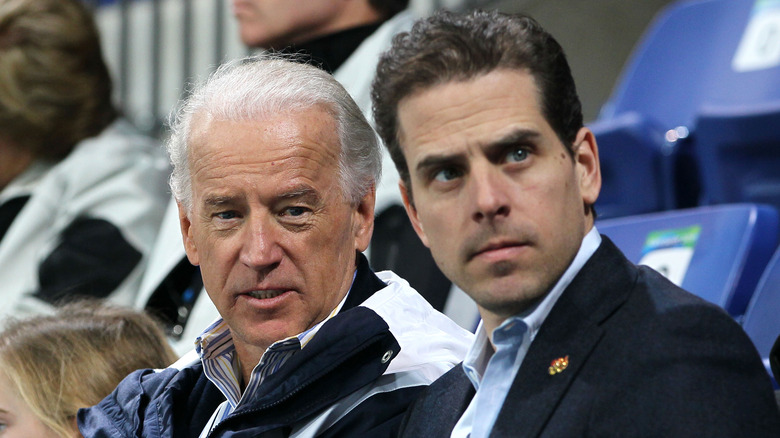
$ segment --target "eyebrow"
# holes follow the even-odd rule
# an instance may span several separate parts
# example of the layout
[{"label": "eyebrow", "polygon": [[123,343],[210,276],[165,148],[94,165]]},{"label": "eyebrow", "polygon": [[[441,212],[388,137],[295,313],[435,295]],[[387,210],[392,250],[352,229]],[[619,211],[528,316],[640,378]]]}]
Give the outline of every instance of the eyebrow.
[{"label": "eyebrow", "polygon": [[300,186],[287,191],[274,197],[274,202],[294,201],[299,202],[303,202],[311,206],[318,205],[322,198],[319,192],[308,186]]},{"label": "eyebrow", "polygon": [[203,202],[205,206],[210,207],[220,207],[225,205],[229,205],[235,203],[238,197],[232,196],[224,196],[218,195],[216,196],[210,196],[205,198]]},{"label": "eyebrow", "polygon": [[[488,155],[492,155],[497,151],[503,150],[507,147],[538,138],[540,135],[539,131],[524,128],[520,128],[512,131],[496,140],[492,141],[483,147],[486,151]],[[433,168],[452,163],[459,160],[462,154],[433,154],[427,156],[417,163],[416,170],[419,172],[429,168]]]},{"label": "eyebrow", "polygon": [[486,147],[490,149],[499,148],[508,146],[538,138],[540,135],[539,131],[528,129],[524,129],[520,128],[512,131],[506,135],[491,143]]},{"label": "eyebrow", "polygon": [[[281,201],[295,199],[302,199],[312,203],[320,198],[319,194],[313,188],[306,186],[301,186],[294,188],[276,196],[274,199]],[[238,203],[242,196],[217,195],[206,197],[203,202],[204,205],[209,208],[221,208],[225,206],[234,205]]]},{"label": "eyebrow", "polygon": [[292,189],[288,191],[277,196],[276,198],[281,200],[296,199],[300,198],[311,199],[318,199],[319,197],[318,193],[312,188],[307,186],[301,186]]}]

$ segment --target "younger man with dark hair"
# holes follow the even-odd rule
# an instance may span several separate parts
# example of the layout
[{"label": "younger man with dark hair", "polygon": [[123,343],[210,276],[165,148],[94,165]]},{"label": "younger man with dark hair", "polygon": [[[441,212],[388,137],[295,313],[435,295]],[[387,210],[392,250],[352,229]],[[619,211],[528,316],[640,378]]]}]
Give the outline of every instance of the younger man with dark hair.
[{"label": "younger man with dark hair", "polygon": [[409,33],[398,36],[379,64],[372,91],[376,124],[401,174],[400,188],[409,219],[445,275],[475,300],[482,317],[476,340],[464,361],[432,385],[407,415],[403,437],[443,437],[726,436],[775,437],[780,435],[780,420],[767,375],[753,345],[735,321],[720,309],[678,288],[653,270],[631,264],[608,238],[597,232],[593,208],[602,185],[597,146],[593,133],[583,125],[580,104],[567,61],[559,44],[530,17],[476,11],[468,16],[443,13],[417,23]]}]

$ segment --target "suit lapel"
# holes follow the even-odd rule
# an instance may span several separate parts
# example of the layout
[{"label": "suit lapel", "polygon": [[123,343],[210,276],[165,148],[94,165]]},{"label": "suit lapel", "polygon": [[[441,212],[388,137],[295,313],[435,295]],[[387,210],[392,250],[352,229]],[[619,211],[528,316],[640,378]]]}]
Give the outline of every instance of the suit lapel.
[{"label": "suit lapel", "polygon": [[[608,238],[602,237],[602,244],[563,293],[542,325],[520,368],[494,426],[491,436],[512,436],[535,437],[539,435],[603,334],[602,324],[627,298],[636,277],[633,267]],[[553,361],[560,359],[557,369],[550,370]],[[561,365],[567,357],[566,367]]]},{"label": "suit lapel", "polygon": [[468,406],[475,394],[475,390],[472,384],[463,371],[462,364],[458,364],[451,372],[454,378],[448,380],[447,387],[434,403],[436,405],[436,418],[433,433],[425,436],[450,436],[451,432]]},{"label": "suit lapel", "polygon": [[404,438],[415,438],[450,437],[455,426],[471,401],[475,393],[475,389],[464,373],[461,362],[434,382],[410,408],[401,428],[402,432],[400,436]]}]

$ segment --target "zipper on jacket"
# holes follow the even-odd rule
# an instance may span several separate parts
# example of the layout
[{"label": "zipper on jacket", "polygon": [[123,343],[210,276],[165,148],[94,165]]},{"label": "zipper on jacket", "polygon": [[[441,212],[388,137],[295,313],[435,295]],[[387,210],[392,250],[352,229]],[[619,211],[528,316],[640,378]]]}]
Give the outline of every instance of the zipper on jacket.
[{"label": "zipper on jacket", "polygon": [[[370,347],[378,343],[385,334],[383,333],[372,337],[376,339],[369,340],[359,347],[353,350],[354,353],[340,361],[333,362],[333,364],[324,368],[318,373],[312,375],[309,379],[297,386],[291,391],[279,399],[261,406],[244,411],[236,415],[232,414],[218,424],[207,434],[207,438],[211,438],[218,431],[227,423],[231,420],[237,418],[247,415],[256,413],[276,406],[288,400],[311,384],[338,367],[349,359],[358,355]],[[392,335],[387,328],[386,333]]]}]

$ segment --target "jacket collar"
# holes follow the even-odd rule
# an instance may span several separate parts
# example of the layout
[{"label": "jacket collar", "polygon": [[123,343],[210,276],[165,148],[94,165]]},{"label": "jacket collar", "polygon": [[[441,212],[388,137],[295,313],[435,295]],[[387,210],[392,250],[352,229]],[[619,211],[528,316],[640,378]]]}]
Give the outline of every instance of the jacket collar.
[{"label": "jacket collar", "polygon": [[[298,353],[290,358],[281,369],[267,377],[252,402],[242,406],[215,428],[214,433],[219,429],[250,430],[252,434],[259,434],[265,431],[287,427],[320,410],[347,395],[373,382],[384,373],[400,350],[400,346],[390,331],[387,323],[373,310],[359,306],[365,299],[386,286],[370,269],[367,260],[362,254],[358,254],[358,266],[356,276],[347,300],[339,313],[324,323],[317,335]],[[390,357],[383,357],[390,352]]]},{"label": "jacket collar", "polygon": [[388,286],[377,277],[370,267],[367,259],[362,253],[357,252],[356,260],[357,268],[355,278],[346,300],[340,312],[351,309],[360,305],[376,292]]},{"label": "jacket collar", "polygon": [[[508,397],[497,419],[493,433],[497,436],[511,435],[533,437],[539,434],[592,351],[603,335],[602,323],[619,307],[625,303],[636,279],[635,268],[608,238],[602,235],[602,244],[564,292],[541,328],[524,361],[510,390],[512,397]],[[568,356],[568,364],[565,372],[557,373],[548,372],[552,361]],[[534,412],[527,415],[517,416],[517,412]],[[502,430],[511,424],[512,430]]]}]

